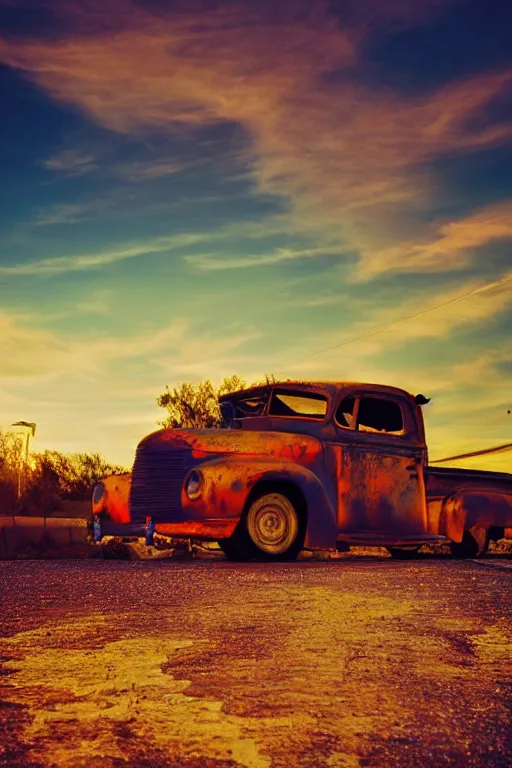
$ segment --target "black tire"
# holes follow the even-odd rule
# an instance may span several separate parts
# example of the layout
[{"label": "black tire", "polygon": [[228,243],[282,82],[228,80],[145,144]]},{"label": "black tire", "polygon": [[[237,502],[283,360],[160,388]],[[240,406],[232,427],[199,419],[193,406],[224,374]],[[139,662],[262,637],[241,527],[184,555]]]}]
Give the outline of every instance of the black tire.
[{"label": "black tire", "polygon": [[255,558],[260,560],[291,561],[297,558],[303,546],[305,534],[305,521],[299,514],[291,500],[284,494],[277,492],[271,492],[254,499],[243,518],[244,532],[252,550]]},{"label": "black tire", "polygon": [[478,557],[484,554],[487,550],[489,539],[489,533],[488,529],[475,527],[464,531],[464,534],[461,542],[451,542],[450,547],[452,556],[459,559],[470,558],[470,559]]},{"label": "black tire", "polygon": [[416,558],[422,546],[416,546],[414,547],[387,547],[390,554],[393,559],[407,560]]},{"label": "black tire", "polygon": [[252,553],[251,549],[240,540],[240,536],[238,531],[236,531],[230,538],[221,540],[218,543],[228,560],[242,562],[251,559]]},{"label": "black tire", "polygon": [[268,561],[294,561],[302,549],[305,536],[305,521],[298,513],[290,499],[283,494],[276,492],[261,495],[253,500],[244,514],[232,536],[218,542],[227,559],[240,562],[254,559]]}]

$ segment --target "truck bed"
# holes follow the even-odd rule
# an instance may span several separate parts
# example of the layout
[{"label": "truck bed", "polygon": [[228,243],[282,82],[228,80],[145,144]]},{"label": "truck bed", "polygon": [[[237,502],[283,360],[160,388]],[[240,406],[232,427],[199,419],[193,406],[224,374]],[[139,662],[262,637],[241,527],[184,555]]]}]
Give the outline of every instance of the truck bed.
[{"label": "truck bed", "polygon": [[427,480],[427,498],[444,497],[460,489],[478,491],[490,491],[506,493],[512,495],[512,474],[508,473],[465,469],[428,467]]}]

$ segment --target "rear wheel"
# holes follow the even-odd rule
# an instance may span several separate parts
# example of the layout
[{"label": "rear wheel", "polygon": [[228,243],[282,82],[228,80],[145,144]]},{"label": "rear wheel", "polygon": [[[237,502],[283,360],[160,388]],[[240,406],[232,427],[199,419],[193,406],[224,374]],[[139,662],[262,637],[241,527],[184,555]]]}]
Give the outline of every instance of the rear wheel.
[{"label": "rear wheel", "polygon": [[475,558],[484,554],[487,549],[489,541],[489,533],[488,528],[476,527],[465,530],[461,543],[451,542],[450,547],[452,556],[458,558]]},{"label": "rear wheel", "polygon": [[415,558],[422,546],[415,546],[413,547],[389,547],[387,548],[392,558],[397,559],[406,560]]}]

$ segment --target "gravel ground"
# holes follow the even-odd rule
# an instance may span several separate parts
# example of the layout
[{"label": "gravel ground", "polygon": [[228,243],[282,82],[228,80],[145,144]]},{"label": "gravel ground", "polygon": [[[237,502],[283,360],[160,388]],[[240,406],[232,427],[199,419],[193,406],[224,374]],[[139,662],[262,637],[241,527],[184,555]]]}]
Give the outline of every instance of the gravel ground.
[{"label": "gravel ground", "polygon": [[512,673],[510,559],[494,557],[474,563],[432,557],[405,563],[380,557],[354,557],[323,562],[303,561],[290,564],[234,564],[220,559],[189,562],[174,560],[136,561],[0,561],[0,766],[75,768],[187,768],[241,766],[256,768],[388,766],[511,766],[510,712]]}]

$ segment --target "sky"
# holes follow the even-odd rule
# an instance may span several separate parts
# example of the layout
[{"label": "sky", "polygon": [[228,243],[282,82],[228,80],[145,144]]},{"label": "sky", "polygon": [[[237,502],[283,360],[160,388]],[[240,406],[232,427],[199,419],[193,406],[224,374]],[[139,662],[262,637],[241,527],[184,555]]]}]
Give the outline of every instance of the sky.
[{"label": "sky", "polygon": [[[391,384],[432,398],[424,409],[431,460],[512,442],[512,261],[512,6],[500,0],[259,0],[258,4],[240,0],[131,0],[0,0],[0,425],[22,420],[38,424],[32,450],[97,451],[113,462],[131,466],[137,442],[165,415],[155,402],[166,386],[239,374],[250,383],[268,373],[284,379],[347,380]],[[465,460],[464,466],[512,471],[512,451]]]}]

